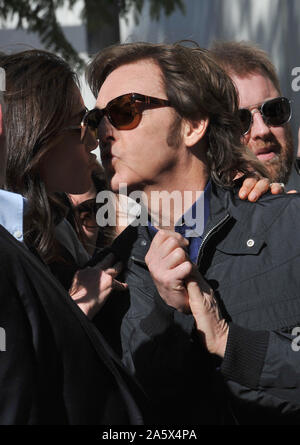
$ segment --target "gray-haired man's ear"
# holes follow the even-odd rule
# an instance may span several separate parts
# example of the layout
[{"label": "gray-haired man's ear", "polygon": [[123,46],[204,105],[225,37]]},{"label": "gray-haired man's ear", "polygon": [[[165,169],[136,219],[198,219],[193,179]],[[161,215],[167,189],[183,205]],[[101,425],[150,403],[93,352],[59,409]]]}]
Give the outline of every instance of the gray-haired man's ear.
[{"label": "gray-haired man's ear", "polygon": [[197,144],[204,136],[207,130],[208,124],[209,124],[209,120],[208,118],[197,121],[192,122],[188,121],[184,121],[183,126],[183,135],[186,146],[191,147]]}]

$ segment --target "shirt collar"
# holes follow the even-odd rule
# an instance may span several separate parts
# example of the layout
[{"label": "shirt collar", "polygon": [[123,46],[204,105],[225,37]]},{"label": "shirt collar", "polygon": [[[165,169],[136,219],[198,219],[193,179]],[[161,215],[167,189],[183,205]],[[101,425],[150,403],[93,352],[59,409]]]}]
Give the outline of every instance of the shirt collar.
[{"label": "shirt collar", "polygon": [[[200,191],[198,199],[194,203],[185,213],[184,215],[179,218],[175,225],[175,231],[177,231],[186,237],[198,237],[202,236],[206,224],[209,216],[209,206],[211,191],[211,181],[208,181],[204,191]],[[158,230],[152,225],[150,219],[148,221],[148,229],[151,237],[154,237]]]},{"label": "shirt collar", "polygon": [[0,224],[13,236],[19,241],[23,242],[23,217],[24,211],[26,204],[26,199],[21,196],[21,195],[9,192],[4,190],[0,190]]},{"label": "shirt collar", "polygon": [[194,203],[176,223],[175,226],[175,231],[177,227],[184,226],[185,236],[192,237],[197,237],[202,236],[209,214],[209,204],[211,189],[211,182],[209,181],[206,186],[204,191],[199,192],[199,197]]}]

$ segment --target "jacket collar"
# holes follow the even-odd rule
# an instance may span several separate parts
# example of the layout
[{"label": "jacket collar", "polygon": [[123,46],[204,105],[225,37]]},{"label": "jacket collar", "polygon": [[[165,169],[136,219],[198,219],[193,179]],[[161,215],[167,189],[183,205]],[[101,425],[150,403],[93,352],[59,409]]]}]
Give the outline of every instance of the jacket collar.
[{"label": "jacket collar", "polygon": [[[210,205],[210,215],[203,236],[203,250],[210,239],[220,228],[227,230],[222,241],[218,243],[218,249],[224,252],[234,254],[257,254],[264,244],[265,240],[265,234],[274,221],[282,212],[289,201],[289,195],[274,196],[267,192],[257,203],[240,200],[238,196],[238,192],[242,184],[242,180],[237,180],[233,188],[223,188],[212,182]],[[123,262],[127,262],[130,255],[132,256],[135,262],[145,264],[144,259],[152,240],[147,227],[130,225],[121,234],[114,242],[111,248],[115,253]],[[272,200],[276,200],[276,205],[268,205]],[[230,231],[233,236],[228,236]]]},{"label": "jacket collar", "polygon": [[266,235],[273,223],[281,214],[290,201],[290,195],[283,195],[275,196],[267,193],[260,198],[258,202],[254,203],[241,200],[238,195],[242,180],[236,182],[234,187],[230,189],[225,189],[213,183],[210,204],[210,217],[205,230],[204,238],[208,231],[223,217],[229,215],[227,223],[232,236],[225,235],[223,240],[218,245],[218,249],[226,253],[254,255],[258,253],[265,243]]}]

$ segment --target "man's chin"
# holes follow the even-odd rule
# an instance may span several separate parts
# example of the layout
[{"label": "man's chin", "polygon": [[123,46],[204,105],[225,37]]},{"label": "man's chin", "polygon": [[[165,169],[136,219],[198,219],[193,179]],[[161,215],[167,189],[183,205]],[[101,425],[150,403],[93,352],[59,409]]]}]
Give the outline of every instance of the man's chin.
[{"label": "man's chin", "polygon": [[128,187],[127,183],[123,182],[112,177],[111,179],[107,181],[109,185],[109,189],[113,192],[119,194],[123,194],[127,195],[128,193]]}]

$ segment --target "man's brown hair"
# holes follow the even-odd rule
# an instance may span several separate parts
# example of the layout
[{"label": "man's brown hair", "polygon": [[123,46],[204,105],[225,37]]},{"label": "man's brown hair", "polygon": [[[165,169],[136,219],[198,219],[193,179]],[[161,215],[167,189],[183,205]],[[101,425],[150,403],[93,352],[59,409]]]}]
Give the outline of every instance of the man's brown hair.
[{"label": "man's brown hair", "polygon": [[250,74],[257,73],[261,73],[269,78],[281,96],[281,90],[279,81],[276,70],[267,53],[256,45],[250,42],[243,41],[239,42],[231,41],[215,41],[210,48],[210,55],[229,75],[234,74],[240,77],[245,77]]},{"label": "man's brown hair", "polygon": [[256,159],[241,143],[241,131],[240,122],[237,117],[238,103],[236,91],[233,83],[223,69],[218,66],[210,56],[209,51],[196,47],[188,47],[181,44],[156,44],[140,42],[135,43],[116,45],[106,48],[97,54],[89,66],[87,73],[87,79],[91,89],[96,97],[102,85],[111,72],[123,65],[143,60],[151,60],[159,66],[162,74],[162,79],[168,99],[177,113],[179,119],[190,121],[209,118],[209,125],[206,136],[208,142],[206,155],[211,175],[215,182],[224,185],[231,185],[233,177],[237,171],[247,173],[254,170],[267,177],[266,169]]}]

